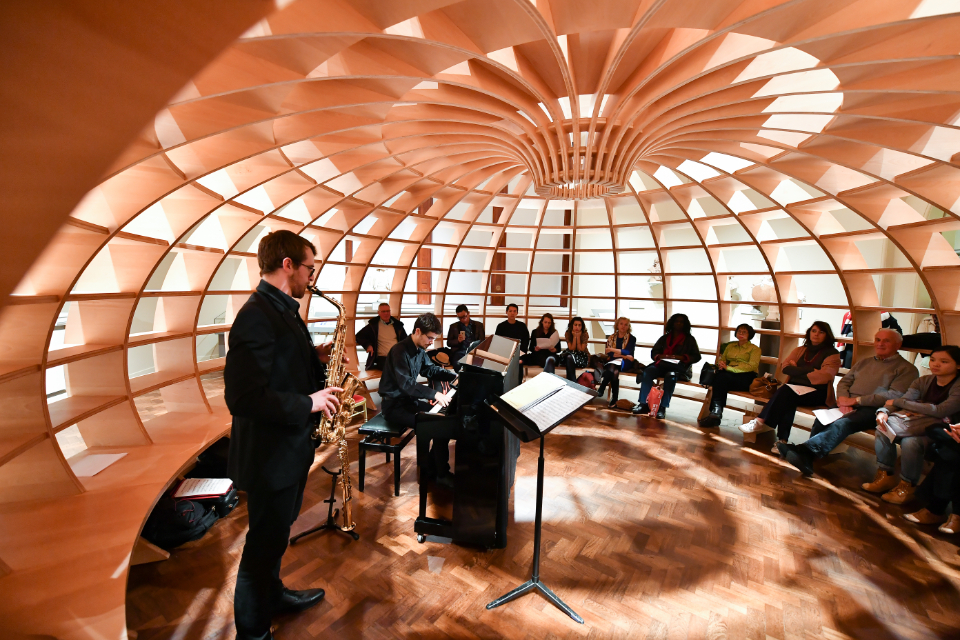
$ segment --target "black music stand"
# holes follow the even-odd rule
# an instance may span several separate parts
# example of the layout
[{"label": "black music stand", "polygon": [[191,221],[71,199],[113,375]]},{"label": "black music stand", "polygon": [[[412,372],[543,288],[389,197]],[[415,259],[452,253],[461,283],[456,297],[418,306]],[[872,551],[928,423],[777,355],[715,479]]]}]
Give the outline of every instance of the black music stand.
[{"label": "black music stand", "polygon": [[[533,590],[539,591],[553,604],[577,622],[583,625],[585,621],[540,580],[540,556],[544,478],[544,445],[545,435],[567,419],[569,414],[553,425],[541,431],[531,420],[502,400],[497,400],[494,404],[494,408],[504,419],[505,424],[524,442],[539,439],[539,451],[537,481],[534,551],[531,579],[486,605],[488,610],[496,608]],[[560,377],[568,385],[596,397],[595,391]]]}]

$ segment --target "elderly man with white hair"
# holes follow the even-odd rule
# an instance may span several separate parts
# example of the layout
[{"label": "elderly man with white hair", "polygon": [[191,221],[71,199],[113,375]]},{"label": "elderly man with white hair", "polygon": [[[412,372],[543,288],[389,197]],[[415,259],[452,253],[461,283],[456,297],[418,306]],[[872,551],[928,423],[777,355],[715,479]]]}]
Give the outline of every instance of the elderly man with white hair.
[{"label": "elderly man with white hair", "polygon": [[901,334],[891,329],[881,329],[875,334],[874,344],[875,356],[858,361],[837,385],[837,405],[845,415],[825,426],[818,419],[814,424],[809,441],[799,445],[781,443],[777,445],[782,457],[806,475],[813,474],[813,462],[827,455],[846,438],[852,434],[874,428],[876,423],[876,412],[889,400],[901,397],[919,376],[917,368],[897,353],[903,341]]}]

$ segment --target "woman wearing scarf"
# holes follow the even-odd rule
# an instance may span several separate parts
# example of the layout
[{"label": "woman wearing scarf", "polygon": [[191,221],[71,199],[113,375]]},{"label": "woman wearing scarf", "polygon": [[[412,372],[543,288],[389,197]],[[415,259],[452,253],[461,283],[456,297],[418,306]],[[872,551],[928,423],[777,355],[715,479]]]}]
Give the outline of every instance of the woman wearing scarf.
[{"label": "woman wearing scarf", "polygon": [[618,399],[619,389],[619,374],[623,371],[630,371],[634,365],[634,355],[636,344],[636,339],[631,332],[631,324],[628,318],[620,317],[617,321],[617,330],[607,338],[604,355],[612,361],[604,365],[597,396],[602,396],[608,383],[611,388],[611,399],[608,406],[613,409]]},{"label": "woman wearing scarf", "polygon": [[[794,421],[797,408],[824,405],[835,406],[833,381],[839,370],[841,362],[839,353],[834,347],[835,338],[829,323],[817,320],[806,331],[804,343],[792,351],[782,364],[781,372],[787,376],[787,384],[781,385],[767,403],[757,418],[739,427],[744,433],[762,433],[776,429],[778,443],[787,443]],[[812,391],[798,394],[789,385],[812,388]],[[776,444],[771,452],[779,456],[780,450]]]},{"label": "woman wearing scarf", "polygon": [[740,324],[735,331],[735,340],[726,344],[717,361],[718,369],[712,385],[713,392],[708,415],[698,421],[699,426],[706,428],[719,427],[729,391],[748,391],[752,381],[756,378],[761,358],[761,349],[749,341],[755,336],[755,329],[747,324]]},{"label": "woman wearing scarf", "polygon": [[658,378],[663,378],[663,395],[656,415],[656,419],[663,419],[678,380],[690,380],[692,376],[692,364],[698,362],[701,358],[697,342],[691,334],[691,322],[685,314],[673,314],[665,325],[666,333],[658,339],[651,351],[653,363],[637,374],[637,381],[641,386],[638,405],[633,409],[633,414],[646,415],[650,413],[650,408],[646,401],[650,392]]},{"label": "woman wearing scarf", "polygon": [[[960,384],[956,384],[960,359],[960,348],[947,346],[934,349],[929,360],[930,375],[917,378],[902,397],[889,400],[876,412],[877,432],[875,436],[875,449],[879,468],[873,482],[862,484],[864,491],[882,493],[882,500],[894,504],[903,504],[913,498],[923,470],[925,453],[929,440],[925,435],[929,428],[956,421],[960,416]],[[894,473],[898,443],[900,447],[901,469],[899,476]]]}]

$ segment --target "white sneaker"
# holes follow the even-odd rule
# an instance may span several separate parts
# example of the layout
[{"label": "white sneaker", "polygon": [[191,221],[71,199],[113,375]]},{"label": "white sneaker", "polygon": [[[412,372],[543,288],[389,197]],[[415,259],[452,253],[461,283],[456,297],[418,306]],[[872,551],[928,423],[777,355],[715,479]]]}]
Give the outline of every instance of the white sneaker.
[{"label": "white sneaker", "polygon": [[745,433],[763,433],[774,430],[773,428],[755,419],[739,426],[740,430]]}]

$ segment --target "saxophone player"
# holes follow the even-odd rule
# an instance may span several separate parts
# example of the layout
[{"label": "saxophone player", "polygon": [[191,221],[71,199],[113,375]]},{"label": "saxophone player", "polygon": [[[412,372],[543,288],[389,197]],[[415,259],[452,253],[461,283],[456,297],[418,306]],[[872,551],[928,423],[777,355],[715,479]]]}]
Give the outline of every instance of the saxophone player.
[{"label": "saxophone player", "polygon": [[224,374],[226,403],[233,417],[229,456],[229,474],[237,489],[247,493],[249,527],[237,575],[234,604],[238,640],[271,639],[271,618],[276,614],[302,611],[321,602],[325,592],[319,588],[297,591],[286,588],[279,577],[281,559],[287,547],[291,526],[300,511],[307,476],[315,454],[312,414],[322,412],[329,417],[338,409],[337,387],[324,388],[324,359],[329,357],[330,344],[315,348],[308,330],[299,313],[299,303],[317,267],[315,246],[291,231],[281,230],[266,235],[260,243],[257,256],[262,280],[237,315],[229,334],[229,346]]}]

